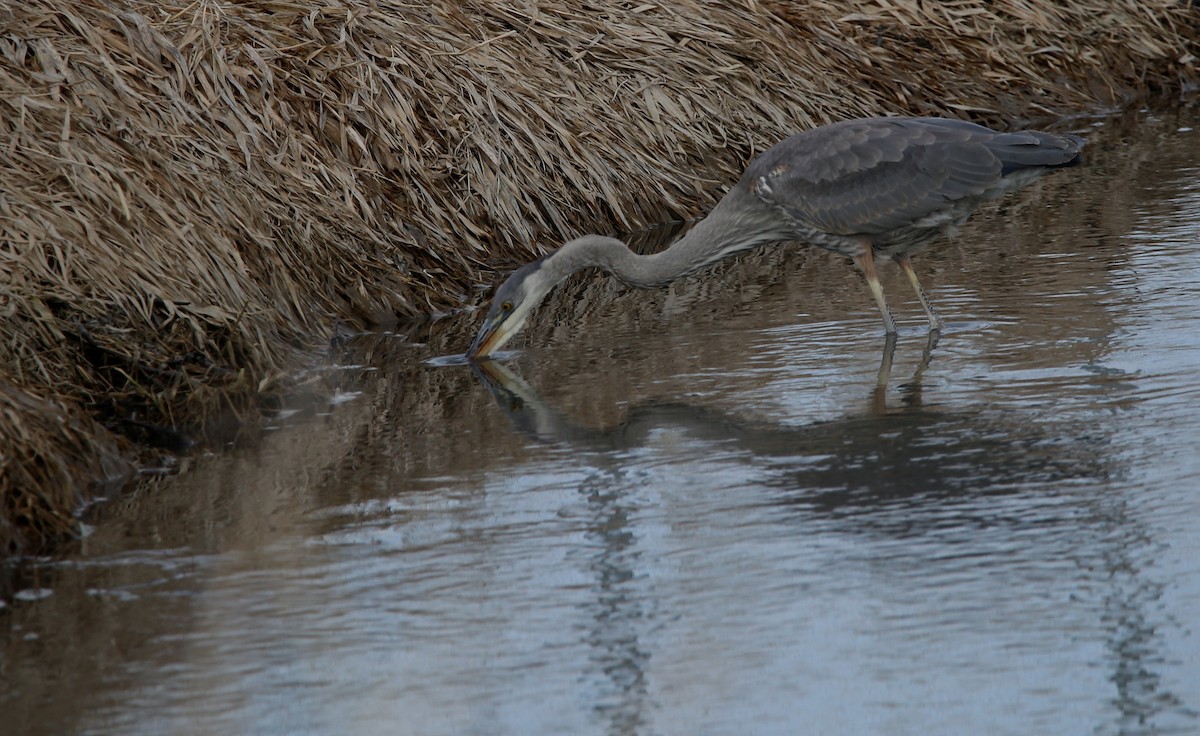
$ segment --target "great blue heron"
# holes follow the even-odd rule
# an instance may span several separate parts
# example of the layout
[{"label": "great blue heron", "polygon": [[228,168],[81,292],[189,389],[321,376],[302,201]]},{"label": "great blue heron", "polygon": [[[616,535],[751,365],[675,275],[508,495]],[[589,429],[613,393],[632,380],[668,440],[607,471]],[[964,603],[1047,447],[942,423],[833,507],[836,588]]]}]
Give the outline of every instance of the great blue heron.
[{"label": "great blue heron", "polygon": [[521,329],[531,312],[553,288],[575,272],[593,267],[605,270],[630,286],[645,288],[663,285],[735,254],[766,243],[797,239],[850,257],[862,271],[881,312],[886,332],[893,335],[897,328],[874,268],[876,256],[892,258],[907,274],[928,317],[931,332],[943,326],[911,266],[910,255],[940,233],[952,233],[983,201],[1028,184],[1049,170],[1076,164],[1083,141],[1079,137],[1034,131],[1000,132],[965,121],[936,118],[887,117],[851,120],[830,124],[788,137],[753,160],[739,181],[706,217],[667,249],[651,255],[636,255],[620,240],[591,234],[568,242],[556,251],[519,268],[498,288],[483,324],[466,355],[485,359]]}]

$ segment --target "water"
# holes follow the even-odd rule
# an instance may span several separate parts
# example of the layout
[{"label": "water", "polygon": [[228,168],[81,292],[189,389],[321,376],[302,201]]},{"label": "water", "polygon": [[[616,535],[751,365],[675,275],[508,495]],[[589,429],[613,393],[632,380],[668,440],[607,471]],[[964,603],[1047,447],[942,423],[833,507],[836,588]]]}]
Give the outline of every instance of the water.
[{"label": "water", "polygon": [[847,263],[806,248],[756,254],[660,292],[631,292],[601,278],[576,278],[543,311],[506,360],[481,371],[423,362],[463,350],[472,335],[466,321],[355,341],[321,385],[320,401],[298,396],[261,442],[186,460],[187,470],[104,507],[80,550],[24,568],[21,593],[0,612],[0,704],[6,734],[1200,734],[1200,457],[1200,225],[1200,140],[1195,115],[1170,113],[1096,127],[1086,167],[1052,177],[974,218],[958,237],[915,261],[948,326],[937,345],[926,345],[923,316],[902,275],[889,268],[883,282],[903,323],[886,389],[875,388],[885,346],[872,299]]}]

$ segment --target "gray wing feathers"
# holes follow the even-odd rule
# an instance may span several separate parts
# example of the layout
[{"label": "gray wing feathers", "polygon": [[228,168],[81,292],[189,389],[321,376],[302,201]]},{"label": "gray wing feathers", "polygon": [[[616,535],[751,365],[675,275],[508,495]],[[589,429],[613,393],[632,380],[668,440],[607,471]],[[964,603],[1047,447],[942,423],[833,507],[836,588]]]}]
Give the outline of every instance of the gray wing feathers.
[{"label": "gray wing feathers", "polygon": [[1041,133],[999,133],[967,122],[935,119],[882,118],[836,124],[793,136],[766,152],[747,169],[745,181],[758,196],[800,222],[828,233],[843,235],[873,235],[908,226],[943,211],[958,199],[985,197],[1009,172],[1024,168],[1068,165],[1080,149],[1077,139]]}]

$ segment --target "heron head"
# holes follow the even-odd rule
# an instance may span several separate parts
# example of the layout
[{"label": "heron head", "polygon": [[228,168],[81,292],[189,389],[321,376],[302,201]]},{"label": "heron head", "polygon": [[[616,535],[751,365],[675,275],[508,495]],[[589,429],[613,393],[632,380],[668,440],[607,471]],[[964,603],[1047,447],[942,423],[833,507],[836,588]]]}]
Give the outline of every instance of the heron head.
[{"label": "heron head", "polygon": [[485,359],[511,339],[523,326],[529,315],[554,285],[543,268],[546,259],[542,258],[527,264],[518,269],[497,289],[483,323],[467,353],[467,357],[474,359]]}]

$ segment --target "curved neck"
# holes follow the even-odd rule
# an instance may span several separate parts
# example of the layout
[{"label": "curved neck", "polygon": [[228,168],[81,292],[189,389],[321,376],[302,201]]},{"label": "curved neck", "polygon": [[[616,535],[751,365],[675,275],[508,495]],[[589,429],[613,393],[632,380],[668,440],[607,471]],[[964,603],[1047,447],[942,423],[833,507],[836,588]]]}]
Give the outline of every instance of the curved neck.
[{"label": "curved neck", "polygon": [[543,265],[550,284],[556,284],[578,271],[593,267],[603,269],[627,284],[641,289],[661,286],[738,253],[765,243],[786,239],[789,233],[779,230],[778,218],[771,218],[760,208],[745,206],[745,200],[731,204],[728,194],[707,217],[699,222],[681,238],[661,252],[647,255],[635,254],[622,240],[596,235],[589,235],[567,242],[558,250],[546,257]]}]

